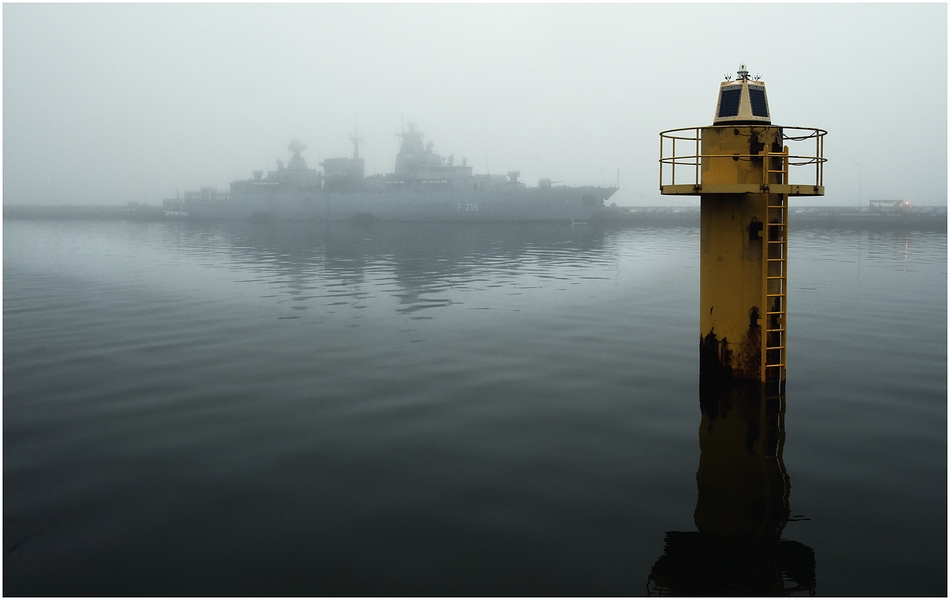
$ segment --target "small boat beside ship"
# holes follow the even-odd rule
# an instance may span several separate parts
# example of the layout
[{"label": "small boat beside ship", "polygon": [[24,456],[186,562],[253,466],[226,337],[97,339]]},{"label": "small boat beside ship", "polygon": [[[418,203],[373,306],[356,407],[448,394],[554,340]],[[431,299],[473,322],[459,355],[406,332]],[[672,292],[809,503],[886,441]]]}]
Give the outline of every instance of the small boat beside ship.
[{"label": "small boat beside ship", "polygon": [[523,221],[542,222],[588,222],[605,210],[605,203],[618,189],[613,187],[555,185],[550,179],[541,179],[536,188],[519,181],[519,171],[511,171],[504,175],[476,175],[465,159],[457,166],[453,155],[446,158],[433,152],[433,143],[424,144],[423,135],[412,122],[409,128],[398,134],[402,139],[393,174],[365,176],[364,160],[359,155],[359,138],[352,137],[354,148],[353,157],[332,158],[321,161],[322,172],[308,166],[303,156],[306,146],[296,139],[287,148],[293,155],[286,165],[278,159],[276,171],[254,171],[251,179],[231,182],[229,193],[220,193],[211,187],[186,193],[184,197],[163,201],[166,217],[199,220],[257,220],[493,222]]}]

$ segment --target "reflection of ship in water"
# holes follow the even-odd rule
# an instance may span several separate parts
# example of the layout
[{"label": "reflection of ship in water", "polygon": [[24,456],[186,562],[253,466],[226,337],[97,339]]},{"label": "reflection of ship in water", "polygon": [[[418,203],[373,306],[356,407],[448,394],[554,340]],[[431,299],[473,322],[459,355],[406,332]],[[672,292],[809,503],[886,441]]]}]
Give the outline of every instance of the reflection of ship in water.
[{"label": "reflection of ship in water", "polygon": [[[255,279],[273,283],[292,298],[311,298],[315,295],[333,293],[337,302],[355,301],[368,290],[398,298],[398,312],[411,313],[449,302],[441,292],[449,288],[478,289],[494,287],[508,280],[514,288],[526,284],[518,278],[528,274],[544,278],[560,277],[560,268],[586,272],[600,265],[614,264],[616,252],[606,249],[604,229],[548,223],[479,223],[475,224],[377,223],[372,224],[334,223],[314,227],[311,223],[279,222],[224,222],[215,224],[183,223],[168,230],[182,239],[177,246],[187,252],[227,252],[233,266],[256,274]],[[308,303],[302,300],[295,303],[302,308]]]},{"label": "reflection of ship in water", "polygon": [[475,175],[465,159],[458,166],[453,155],[446,158],[433,152],[433,143],[424,144],[422,134],[411,122],[409,129],[400,133],[402,141],[392,174],[365,176],[364,159],[359,157],[358,137],[353,137],[354,157],[331,158],[321,162],[322,172],[309,167],[302,154],[306,146],[295,139],[288,148],[293,154],[288,164],[277,161],[278,168],[264,176],[263,171],[254,171],[253,179],[233,182],[227,195],[209,189],[196,196],[164,201],[167,216],[211,220],[400,221],[500,222],[517,221],[583,222],[605,211],[605,202],[617,189],[613,187],[555,185],[549,178],[541,179],[536,187],[529,187],[519,180],[520,172],[511,170],[505,175]]},{"label": "reflection of ship in water", "polygon": [[815,592],[815,557],[812,549],[798,542],[781,538],[785,527],[791,519],[789,506],[790,480],[783,464],[785,395],[767,396],[757,383],[747,388],[729,389],[702,389],[701,397],[702,418],[699,433],[701,456],[696,478],[698,491],[694,520],[698,532],[666,532],[664,554],[656,562],[649,576],[648,592],[655,595],[704,596],[768,596]]}]

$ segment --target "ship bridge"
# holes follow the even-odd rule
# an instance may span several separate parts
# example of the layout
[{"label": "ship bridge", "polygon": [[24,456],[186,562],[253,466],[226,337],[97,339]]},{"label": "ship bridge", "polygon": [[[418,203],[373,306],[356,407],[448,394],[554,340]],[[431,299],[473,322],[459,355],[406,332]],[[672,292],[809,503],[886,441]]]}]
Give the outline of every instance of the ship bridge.
[{"label": "ship bridge", "polygon": [[447,159],[433,151],[434,143],[430,141],[424,145],[422,132],[416,129],[417,125],[413,122],[408,122],[409,130],[396,134],[403,139],[397,155],[394,172],[394,178],[403,181],[434,182],[447,183],[454,180],[472,178],[472,167],[468,166],[465,158],[460,166],[454,165],[454,155],[450,155]]}]

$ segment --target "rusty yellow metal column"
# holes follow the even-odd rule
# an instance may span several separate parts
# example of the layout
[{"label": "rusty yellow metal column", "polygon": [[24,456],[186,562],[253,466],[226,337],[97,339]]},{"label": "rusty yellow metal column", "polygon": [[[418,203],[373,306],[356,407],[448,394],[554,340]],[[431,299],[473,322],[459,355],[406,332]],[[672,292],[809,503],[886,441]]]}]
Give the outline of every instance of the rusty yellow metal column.
[{"label": "rusty yellow metal column", "polygon": [[[785,379],[788,195],[823,195],[823,130],[784,127],[771,125],[764,83],[751,79],[742,65],[737,80],[722,83],[713,126],[661,132],[661,194],[700,195],[701,202],[700,349],[701,376],[705,382],[759,382],[783,385]],[[791,184],[788,177],[790,158],[815,167],[816,179],[813,185]],[[790,156],[786,141],[816,139],[816,152],[810,156]],[[677,166],[699,168],[694,182],[677,182]],[[698,147],[695,155],[677,156],[677,149],[690,146],[682,141],[692,139]],[[672,147],[670,156],[664,154],[666,139]],[[668,168],[670,184],[665,184]],[[692,131],[693,138],[681,132]]]},{"label": "rusty yellow metal column", "polygon": [[[738,125],[731,127],[708,127],[701,130],[702,149],[701,172],[703,185],[715,185],[721,192],[701,194],[701,261],[700,294],[701,367],[703,374],[718,379],[765,381],[763,347],[765,314],[780,309],[781,315],[770,315],[773,321],[784,322],[784,302],[766,304],[767,274],[783,269],[784,265],[767,261],[767,257],[778,254],[773,245],[766,245],[767,238],[776,234],[775,228],[765,229],[770,220],[769,205],[785,205],[787,198],[777,194],[743,192],[751,186],[757,188],[770,179],[766,169],[765,147],[780,151],[783,147],[782,128]],[[772,376],[784,381],[784,368],[779,368]],[[735,191],[729,192],[730,186],[736,186]]]}]

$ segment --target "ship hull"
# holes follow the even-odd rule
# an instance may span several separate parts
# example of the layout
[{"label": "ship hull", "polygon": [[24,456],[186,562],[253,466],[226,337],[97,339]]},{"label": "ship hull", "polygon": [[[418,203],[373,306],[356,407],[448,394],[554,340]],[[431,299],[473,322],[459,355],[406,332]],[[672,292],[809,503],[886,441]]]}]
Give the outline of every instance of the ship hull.
[{"label": "ship hull", "polygon": [[369,220],[415,222],[501,222],[508,221],[555,222],[586,221],[604,210],[604,203],[617,189],[587,186],[581,187],[520,188],[510,190],[424,191],[289,192],[278,190],[232,196],[228,200],[219,202],[194,201],[186,203],[185,209],[190,219],[209,220],[257,220],[330,221]]}]

